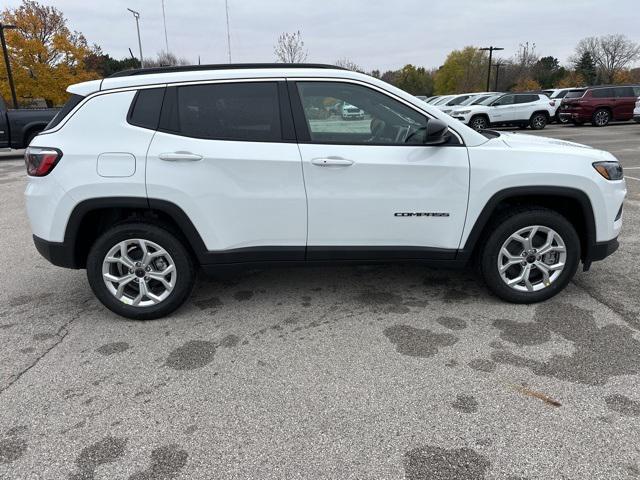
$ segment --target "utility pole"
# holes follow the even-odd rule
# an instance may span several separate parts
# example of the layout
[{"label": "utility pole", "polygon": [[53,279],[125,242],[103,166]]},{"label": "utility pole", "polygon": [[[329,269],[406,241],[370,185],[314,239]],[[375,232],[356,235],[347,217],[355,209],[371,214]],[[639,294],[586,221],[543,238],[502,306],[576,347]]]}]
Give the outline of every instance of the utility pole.
[{"label": "utility pole", "polygon": [[166,20],[165,9],[165,4],[164,0],[162,0],[162,10],[164,26],[165,42],[166,48],[166,52],[169,53],[168,37],[167,32]]},{"label": "utility pole", "polygon": [[489,91],[490,85],[490,81],[492,62],[492,55],[493,51],[497,51],[504,50],[504,49],[505,48],[489,46],[491,47],[486,47],[478,49],[481,51],[489,51],[489,63],[487,79],[486,90]]},{"label": "utility pole", "polygon": [[226,20],[227,35],[228,51],[228,60],[230,64],[232,62],[231,55],[230,33],[229,22],[229,15],[228,0],[225,0]]},{"label": "utility pole", "polygon": [[139,47],[140,63],[140,68],[143,68],[143,59],[141,41],[140,33],[139,24],[140,13],[129,8],[126,9],[131,12],[133,15],[136,21],[136,25],[138,38]]},{"label": "utility pole", "polygon": [[0,41],[3,51],[4,59],[7,71],[8,79],[10,87],[12,98],[13,106],[16,110],[18,107],[17,96],[13,79],[8,52],[5,39],[4,32],[5,29],[14,29],[18,28],[14,25],[7,25],[0,23]]},{"label": "utility pole", "polygon": [[499,72],[500,68],[504,66],[499,60],[494,66],[496,68],[495,79],[495,89],[494,89],[497,93],[498,89],[498,84]]}]

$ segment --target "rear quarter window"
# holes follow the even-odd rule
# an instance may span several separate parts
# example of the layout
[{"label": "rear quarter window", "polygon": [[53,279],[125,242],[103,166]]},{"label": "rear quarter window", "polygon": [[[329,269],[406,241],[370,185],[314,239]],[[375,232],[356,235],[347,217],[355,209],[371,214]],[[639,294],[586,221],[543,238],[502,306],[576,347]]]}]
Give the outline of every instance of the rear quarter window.
[{"label": "rear quarter window", "polygon": [[141,127],[155,130],[158,128],[161,110],[165,91],[164,87],[160,88],[156,88],[139,90],[133,100],[127,119],[130,124]]},{"label": "rear quarter window", "polygon": [[572,90],[567,92],[564,98],[566,99],[579,98],[583,97],[585,93],[585,90]]},{"label": "rear quarter window", "polygon": [[615,88],[615,96],[619,98],[623,98],[634,97],[636,96],[633,87],[619,87]]},{"label": "rear quarter window", "polygon": [[48,130],[53,128],[62,122],[62,121],[78,104],[86,97],[76,94],[72,94],[71,96],[63,106],[47,125],[44,130]]}]

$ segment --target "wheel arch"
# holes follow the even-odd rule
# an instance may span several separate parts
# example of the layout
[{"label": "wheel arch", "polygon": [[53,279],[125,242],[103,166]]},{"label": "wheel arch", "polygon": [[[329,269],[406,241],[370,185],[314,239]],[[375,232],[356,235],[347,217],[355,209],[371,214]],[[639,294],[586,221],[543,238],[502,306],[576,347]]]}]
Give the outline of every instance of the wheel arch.
[{"label": "wheel arch", "polygon": [[596,227],[593,209],[590,199],[584,191],[574,188],[551,186],[523,186],[504,189],[494,194],[485,205],[475,222],[467,238],[463,247],[458,253],[458,259],[465,264],[474,257],[487,234],[487,228],[494,217],[505,209],[515,205],[522,205],[543,206],[557,211],[565,216],[574,225],[581,241],[581,258],[586,268],[590,263],[596,244]]},{"label": "wheel arch", "polygon": [[180,207],[168,201],[156,199],[149,199],[141,197],[104,197],[85,200],[74,207],[66,227],[63,243],[70,254],[68,261],[72,264],[72,268],[84,268],[89,250],[99,235],[115,224],[127,222],[142,222],[151,223],[166,228],[184,242],[185,246],[200,264],[207,247],[190,219]]}]

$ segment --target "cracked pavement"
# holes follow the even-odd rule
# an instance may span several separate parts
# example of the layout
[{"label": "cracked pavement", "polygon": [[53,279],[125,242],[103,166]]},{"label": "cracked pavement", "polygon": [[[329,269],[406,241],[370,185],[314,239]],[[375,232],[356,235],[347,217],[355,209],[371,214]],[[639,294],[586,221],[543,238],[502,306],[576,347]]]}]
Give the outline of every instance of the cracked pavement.
[{"label": "cracked pavement", "polygon": [[[22,196],[26,177],[21,159],[1,159],[0,164],[0,266],[0,479],[244,479],[248,478],[433,479],[640,479],[640,188],[640,180],[630,180],[620,251],[586,273],[580,272],[564,293],[545,303],[531,306],[505,304],[490,295],[471,273],[401,265],[266,270],[199,281],[191,301],[170,318],[147,322],[125,321],[102,308],[90,291],[83,271],[62,270],[48,264],[33,248]],[[535,134],[567,139],[612,151],[623,162],[628,176],[640,178],[640,124],[621,124],[599,129],[552,126]]]}]

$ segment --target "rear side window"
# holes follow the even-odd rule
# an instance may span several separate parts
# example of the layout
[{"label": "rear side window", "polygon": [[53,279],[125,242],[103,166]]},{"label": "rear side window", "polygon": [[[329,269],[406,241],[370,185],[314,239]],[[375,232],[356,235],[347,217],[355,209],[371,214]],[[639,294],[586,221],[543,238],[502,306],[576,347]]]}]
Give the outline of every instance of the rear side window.
[{"label": "rear side window", "polygon": [[516,98],[516,103],[520,104],[534,102],[539,100],[539,96],[538,95],[528,94],[525,94],[521,95],[517,95]]},{"label": "rear side window", "polygon": [[616,88],[615,89],[615,96],[619,98],[636,97],[633,87],[618,87]]},{"label": "rear side window", "polygon": [[610,88],[602,88],[600,89],[594,89],[592,92],[592,97],[597,98],[605,98],[614,97],[614,89]]},{"label": "rear side window", "polygon": [[565,96],[566,99],[577,98],[581,98],[585,94],[585,90],[570,90],[572,91],[568,91]]},{"label": "rear side window", "polygon": [[282,133],[279,104],[278,87],[277,82],[243,82],[181,86],[171,90],[172,98],[176,108],[167,108],[163,115],[170,117],[162,122],[170,130],[185,136],[208,139],[248,141],[282,141]]},{"label": "rear side window", "polygon": [[128,115],[128,122],[133,125],[145,128],[156,130],[158,127],[161,108],[165,91],[165,87],[161,88],[156,88],[139,90],[134,99]]},{"label": "rear side window", "polygon": [[72,111],[85,97],[80,95],[72,94],[71,96],[58,113],[53,117],[49,123],[45,128],[46,131],[53,128],[56,126]]}]

